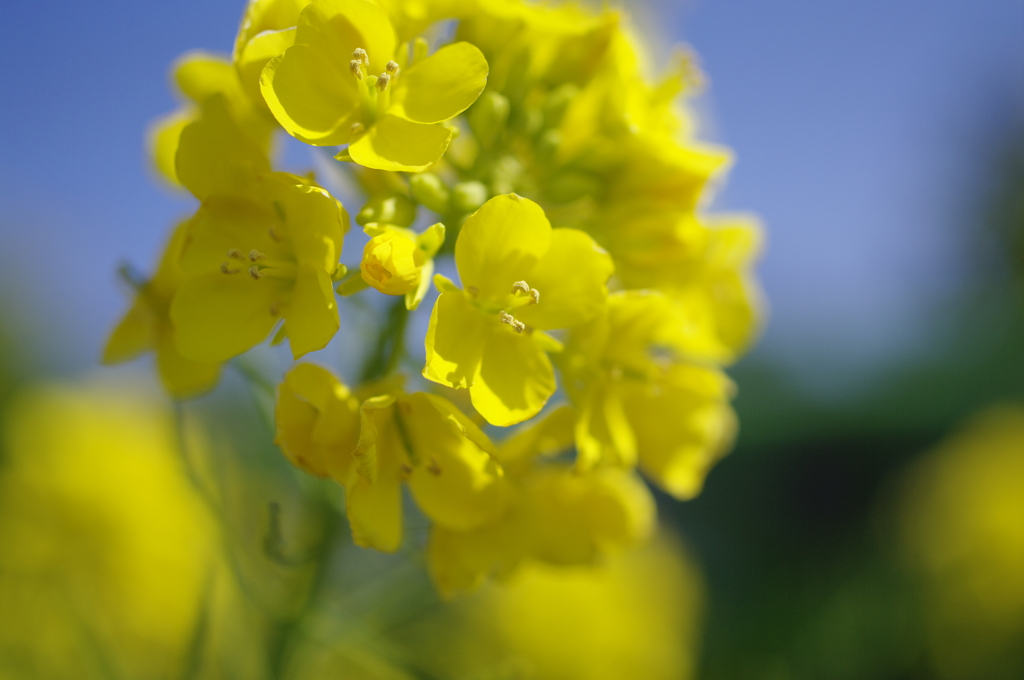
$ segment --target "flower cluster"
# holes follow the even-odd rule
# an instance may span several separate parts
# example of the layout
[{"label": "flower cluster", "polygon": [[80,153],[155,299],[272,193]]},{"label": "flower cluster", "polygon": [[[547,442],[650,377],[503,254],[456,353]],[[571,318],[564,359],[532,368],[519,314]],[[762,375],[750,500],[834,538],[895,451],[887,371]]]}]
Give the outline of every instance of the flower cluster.
[{"label": "flower cluster", "polygon": [[[276,393],[276,441],[295,466],[343,484],[353,537],[358,544],[390,552],[402,544],[403,484],[432,525],[428,556],[435,582],[447,594],[471,587],[489,575],[506,575],[525,562],[588,563],[647,536],[654,523],[654,502],[637,471],[675,498],[692,498],[733,439],[732,385],[721,368],[741,354],[757,330],[759,293],[749,277],[761,233],[749,217],[706,215],[708,188],[729,163],[729,152],[695,141],[694,122],[678,100],[697,91],[702,79],[691,55],[680,52],[669,71],[656,78],[621,13],[507,0],[251,0],[230,58],[188,54],[174,70],[184,107],[159,122],[152,137],[153,162],[164,179],[189,191],[200,204],[176,229],[152,279],[135,281],[135,301],[109,341],[104,360],[115,363],[153,349],[163,382],[172,395],[185,398],[212,388],[224,363],[265,341],[288,342],[294,360],[325,347],[342,324],[336,295],[396,296],[377,350],[391,354],[350,387],[326,368],[302,362],[289,369]],[[341,265],[342,246],[350,226],[347,211],[313,177],[274,171],[270,151],[281,130],[307,145],[326,147],[366,196],[355,218],[368,237],[359,264]],[[407,315],[432,293],[437,290],[423,344],[422,378],[401,376]],[[508,437],[497,429],[524,424]]]}]

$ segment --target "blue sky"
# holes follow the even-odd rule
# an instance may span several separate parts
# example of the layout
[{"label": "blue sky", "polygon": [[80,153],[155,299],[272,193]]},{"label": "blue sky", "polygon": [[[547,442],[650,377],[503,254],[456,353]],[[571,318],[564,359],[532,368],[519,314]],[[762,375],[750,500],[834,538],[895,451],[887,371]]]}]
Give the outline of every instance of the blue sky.
[{"label": "blue sky", "polygon": [[[927,347],[934,310],[961,280],[964,244],[997,132],[1024,109],[1024,3],[1020,0],[864,0],[860,2],[706,0],[665,3],[656,11],[662,38],[694,45],[711,79],[711,90],[698,104],[708,119],[704,134],[735,149],[738,161],[717,206],[760,213],[768,229],[768,250],[760,272],[774,311],[757,357],[784,362],[813,385],[816,376],[862,376]],[[241,0],[186,0],[158,3],[119,0],[100,3],[7,3],[0,19],[0,135],[0,297],[8,307],[5,321],[53,356],[54,369],[85,369],[93,364],[104,335],[125,305],[113,272],[122,259],[148,268],[170,224],[191,209],[191,201],[166,192],[154,181],[144,158],[143,139],[148,122],[175,106],[168,87],[168,68],[174,57],[190,49],[228,50],[242,9]]]}]

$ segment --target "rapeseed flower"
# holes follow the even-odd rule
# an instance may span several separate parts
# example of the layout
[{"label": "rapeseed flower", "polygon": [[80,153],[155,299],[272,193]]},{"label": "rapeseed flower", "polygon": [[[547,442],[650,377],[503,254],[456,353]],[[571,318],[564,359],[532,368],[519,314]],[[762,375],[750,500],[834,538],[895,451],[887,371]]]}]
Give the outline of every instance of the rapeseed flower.
[{"label": "rapeseed flower", "polygon": [[407,484],[416,503],[436,525],[466,532],[482,525],[504,510],[507,492],[503,471],[494,459],[495,448],[488,438],[450,402],[436,395],[422,393],[406,394],[395,380],[372,383],[351,391],[327,370],[311,364],[300,364],[287,373],[279,388],[276,412],[277,440],[288,459],[312,474],[334,478],[346,488],[346,510],[356,544],[384,551],[398,550],[403,535],[401,485]]},{"label": "rapeseed flower", "polygon": [[360,269],[362,281],[386,295],[404,295],[407,309],[416,309],[428,291],[433,271],[433,258],[444,242],[445,226],[439,222],[418,235],[406,228],[389,225],[368,224],[364,231],[372,237],[365,247]]},{"label": "rapeseed flower", "polygon": [[316,0],[301,12],[293,46],[267,64],[261,78],[262,93],[275,117],[290,134],[313,145],[349,145],[342,156],[368,168],[415,172],[425,170],[439,160],[447,148],[454,132],[443,124],[466,110],[485,88],[488,70],[486,61],[477,47],[465,42],[453,43],[428,56],[414,52],[411,58],[397,43],[395,30],[385,10],[368,0]]},{"label": "rapeseed flower", "polygon": [[343,207],[325,191],[292,174],[270,172],[266,158],[242,136],[221,99],[213,97],[204,108],[203,116],[184,130],[177,158],[179,178],[203,203],[189,223],[187,241],[181,253],[181,266],[187,277],[171,302],[170,315],[177,331],[177,344],[183,355],[197,361],[220,362],[239,354],[264,340],[281,320],[295,359],[325,346],[340,326],[332,279],[340,271],[339,258],[349,218]]},{"label": "rapeseed flower", "polygon": [[555,391],[555,373],[545,351],[560,346],[543,331],[572,327],[592,319],[603,310],[607,293],[605,285],[612,272],[611,258],[585,233],[574,229],[552,229],[540,206],[529,200],[513,194],[493,198],[465,221],[455,247],[455,260],[464,290],[444,279],[438,279],[442,291],[433,309],[425,340],[426,364],[422,374],[430,380],[455,388],[469,389],[474,407],[491,424],[505,426],[519,423],[537,414]]},{"label": "rapeseed flower", "polygon": [[185,220],[176,227],[152,278],[139,284],[133,304],[112,333],[104,349],[102,361],[107,364],[114,364],[130,360],[145,352],[155,351],[158,373],[164,386],[171,395],[178,398],[190,397],[212,388],[220,377],[221,362],[214,361],[193,361],[183,356],[178,349],[175,330],[169,315],[171,302],[186,277],[179,260],[188,234],[189,222]]}]

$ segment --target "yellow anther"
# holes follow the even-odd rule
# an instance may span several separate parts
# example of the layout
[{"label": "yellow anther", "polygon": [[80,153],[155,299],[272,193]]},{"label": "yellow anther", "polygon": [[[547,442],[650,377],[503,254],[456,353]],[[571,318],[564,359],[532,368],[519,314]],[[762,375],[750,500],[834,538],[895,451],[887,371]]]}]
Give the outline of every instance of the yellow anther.
[{"label": "yellow anther", "polygon": [[513,284],[511,293],[515,294],[519,292],[528,294],[531,289],[529,285],[526,281],[518,281]]},{"label": "yellow anther", "polygon": [[229,249],[226,256],[232,259],[240,260],[244,259],[242,254],[240,250],[236,249]]},{"label": "yellow anther", "polygon": [[256,262],[260,260],[266,259],[266,255],[262,253],[256,249],[252,249],[248,255],[248,259],[252,262]]},{"label": "yellow anther", "polygon": [[525,329],[525,324],[519,321],[505,311],[499,312],[499,319],[501,323],[508,325],[517,333],[522,333]]},{"label": "yellow anther", "polygon": [[429,473],[435,476],[439,476],[441,474],[442,470],[437,460],[432,457],[426,467],[426,468]]},{"label": "yellow anther", "polygon": [[479,294],[479,289],[475,286],[471,285],[466,288],[466,292],[472,297],[476,298]]},{"label": "yellow anther", "polygon": [[230,269],[228,262],[224,261],[220,267],[220,271],[225,274],[236,274],[240,272],[240,269]]},{"label": "yellow anther", "polygon": [[359,122],[355,122],[351,125],[350,132],[350,136],[355,136],[360,134],[364,132],[365,128],[363,124]]},{"label": "yellow anther", "polygon": [[365,49],[361,48],[357,48],[353,51],[352,56],[354,61],[363,63],[369,66],[369,61],[368,54]]},{"label": "yellow anther", "polygon": [[392,76],[396,76],[399,72],[400,68],[398,63],[392,60],[387,62],[385,66],[385,70],[388,74]]},{"label": "yellow anther", "polygon": [[357,79],[362,80],[364,77],[361,67],[361,62],[354,59],[350,61],[350,71]]},{"label": "yellow anther", "polygon": [[264,277],[264,275],[257,266],[253,265],[248,270],[250,275],[254,280],[258,280]]},{"label": "yellow anther", "polygon": [[274,302],[271,306],[269,311],[270,311],[271,316],[276,318],[280,315],[281,311],[281,302]]},{"label": "yellow anther", "polygon": [[540,294],[537,289],[531,288],[529,292],[529,295],[533,304],[538,304],[540,299]]},{"label": "yellow anther", "polygon": [[406,464],[402,464],[399,469],[400,477],[403,481],[409,479],[413,471],[413,468]]},{"label": "yellow anther", "polygon": [[387,88],[389,84],[391,76],[386,72],[381,74],[378,78],[376,82],[376,87],[379,92],[384,92]]}]

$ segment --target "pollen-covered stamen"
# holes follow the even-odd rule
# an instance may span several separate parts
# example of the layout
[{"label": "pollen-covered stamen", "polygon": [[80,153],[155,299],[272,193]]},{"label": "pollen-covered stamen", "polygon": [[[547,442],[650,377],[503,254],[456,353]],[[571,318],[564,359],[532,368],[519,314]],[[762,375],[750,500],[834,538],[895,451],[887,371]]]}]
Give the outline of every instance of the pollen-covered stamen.
[{"label": "pollen-covered stamen", "polygon": [[254,280],[258,280],[263,279],[264,275],[256,265],[250,267],[248,271],[250,275]]},{"label": "pollen-covered stamen", "polygon": [[532,304],[539,304],[540,294],[538,290],[531,288],[529,294]]},{"label": "pollen-covered stamen", "polygon": [[517,333],[522,333],[525,329],[525,324],[519,321],[514,316],[502,310],[499,314],[499,319],[502,324],[508,325]]},{"label": "pollen-covered stamen", "polygon": [[386,73],[393,77],[398,75],[400,68],[398,63],[392,60],[387,62],[385,69]]},{"label": "pollen-covered stamen", "polygon": [[530,290],[529,284],[525,281],[516,281],[512,286],[511,292],[514,294],[520,293],[524,293],[528,294]]},{"label": "pollen-covered stamen", "polygon": [[220,270],[223,274],[237,274],[242,270],[235,268],[231,268],[228,262],[226,261],[221,263]]},{"label": "pollen-covered stamen", "polygon": [[386,72],[380,74],[377,79],[376,84],[376,88],[378,92],[383,92],[387,89],[390,82],[391,76]]},{"label": "pollen-covered stamen", "polygon": [[256,249],[252,249],[248,254],[248,258],[251,262],[255,262],[266,259],[266,255],[262,253]]},{"label": "pollen-covered stamen", "polygon": [[227,252],[227,257],[237,260],[243,260],[244,258],[240,250],[236,249],[229,249]]},{"label": "pollen-covered stamen", "polygon": [[350,71],[358,80],[362,80],[364,77],[361,67],[361,62],[354,59],[350,61]]},{"label": "pollen-covered stamen", "polygon": [[512,304],[517,307],[539,303],[540,295],[538,290],[530,287],[526,281],[518,281],[513,284],[511,293],[516,297]]},{"label": "pollen-covered stamen", "polygon": [[364,64],[369,65],[369,61],[368,54],[366,50],[362,48],[357,48],[352,52],[353,61]]}]

